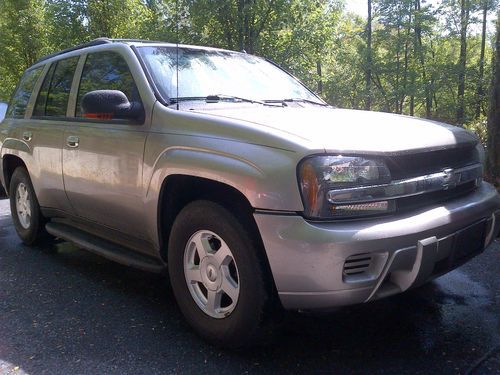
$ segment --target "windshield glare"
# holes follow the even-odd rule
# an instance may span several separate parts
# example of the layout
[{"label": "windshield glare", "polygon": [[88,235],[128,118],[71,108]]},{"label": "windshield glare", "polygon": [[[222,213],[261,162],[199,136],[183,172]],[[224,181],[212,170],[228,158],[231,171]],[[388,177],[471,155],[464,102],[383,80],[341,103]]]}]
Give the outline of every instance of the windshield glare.
[{"label": "windshield glare", "polygon": [[[204,98],[210,95],[224,95],[256,100],[267,100],[302,99],[320,102],[320,100],[300,83],[292,77],[277,67],[261,58],[236,52],[198,49],[181,47],[178,52],[179,66],[179,98]],[[138,49],[150,72],[160,92],[164,98],[177,98],[177,76],[176,72],[177,52],[175,47],[140,47]]]}]

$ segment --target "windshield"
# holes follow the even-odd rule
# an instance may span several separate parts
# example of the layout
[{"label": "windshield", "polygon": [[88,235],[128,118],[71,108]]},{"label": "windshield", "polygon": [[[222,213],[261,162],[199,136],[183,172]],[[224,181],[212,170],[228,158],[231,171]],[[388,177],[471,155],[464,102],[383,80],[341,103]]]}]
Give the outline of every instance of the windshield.
[{"label": "windshield", "polygon": [[[178,52],[179,66],[179,80],[178,95],[180,99],[197,98],[204,98],[214,95],[222,95],[261,101],[278,101],[286,99],[302,99],[322,103],[318,98],[299,82],[291,76],[277,67],[261,58],[241,53],[226,51],[200,49],[181,47]],[[177,98],[177,76],[176,72],[177,52],[175,47],[148,47],[139,47],[138,49],[163,98]]]}]

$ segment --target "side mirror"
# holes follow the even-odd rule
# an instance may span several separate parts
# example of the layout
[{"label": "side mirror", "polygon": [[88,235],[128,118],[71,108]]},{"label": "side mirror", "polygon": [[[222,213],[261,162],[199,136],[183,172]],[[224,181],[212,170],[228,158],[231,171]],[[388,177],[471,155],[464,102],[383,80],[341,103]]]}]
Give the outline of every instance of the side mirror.
[{"label": "side mirror", "polygon": [[86,93],[81,100],[82,114],[84,118],[104,120],[118,119],[141,120],[144,116],[144,111],[142,105],[137,102],[129,102],[128,98],[122,91],[116,90],[96,90]]}]

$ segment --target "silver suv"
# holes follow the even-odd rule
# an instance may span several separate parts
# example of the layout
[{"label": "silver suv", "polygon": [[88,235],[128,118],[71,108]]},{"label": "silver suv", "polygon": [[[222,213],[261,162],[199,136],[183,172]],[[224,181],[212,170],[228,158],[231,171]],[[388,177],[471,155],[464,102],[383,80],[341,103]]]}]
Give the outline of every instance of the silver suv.
[{"label": "silver suv", "polygon": [[154,272],[167,270],[177,302],[190,325],[209,341],[226,346],[241,346],[267,334],[283,308],[291,310],[318,310],[371,301],[406,291],[453,269],[483,251],[499,233],[500,199],[494,187],[482,181],[484,150],[474,135],[460,128],[412,117],[332,108],[285,71],[265,59],[243,53],[209,48],[140,41],[100,39],[44,58],[25,72],[10,102],[7,115],[0,128],[0,177],[9,194],[14,225],[21,239],[28,246],[55,236],[121,263]]}]

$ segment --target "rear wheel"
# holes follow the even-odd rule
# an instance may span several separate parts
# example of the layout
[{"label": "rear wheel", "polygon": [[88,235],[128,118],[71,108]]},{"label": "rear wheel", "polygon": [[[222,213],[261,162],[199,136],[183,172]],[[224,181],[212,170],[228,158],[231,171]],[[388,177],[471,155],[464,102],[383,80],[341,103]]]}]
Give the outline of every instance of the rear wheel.
[{"label": "rear wheel", "polygon": [[9,191],[11,212],[15,228],[18,235],[25,245],[34,245],[50,237],[45,230],[45,220],[41,213],[37,198],[34,191],[28,172],[24,167],[18,167],[13,174],[10,183]]},{"label": "rear wheel", "polygon": [[257,242],[236,217],[220,205],[207,201],[198,201],[189,204],[178,215],[173,226],[169,243],[168,267],[172,286],[176,299],[186,319],[199,335],[211,342],[221,346],[236,348],[250,344],[270,333],[273,310],[271,304],[273,292],[272,281],[266,267],[262,250],[258,247]]}]

